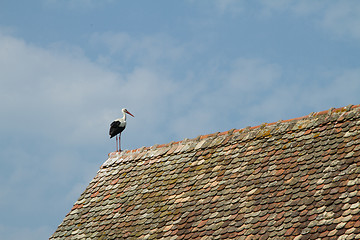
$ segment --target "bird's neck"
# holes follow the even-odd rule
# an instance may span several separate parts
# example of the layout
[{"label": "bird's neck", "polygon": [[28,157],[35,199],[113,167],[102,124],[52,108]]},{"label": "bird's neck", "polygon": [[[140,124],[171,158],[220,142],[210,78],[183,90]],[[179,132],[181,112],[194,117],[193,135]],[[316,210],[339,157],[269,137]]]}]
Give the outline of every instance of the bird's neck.
[{"label": "bird's neck", "polygon": [[123,116],[122,120],[125,121],[126,121],[126,114],[124,113],[123,112]]}]

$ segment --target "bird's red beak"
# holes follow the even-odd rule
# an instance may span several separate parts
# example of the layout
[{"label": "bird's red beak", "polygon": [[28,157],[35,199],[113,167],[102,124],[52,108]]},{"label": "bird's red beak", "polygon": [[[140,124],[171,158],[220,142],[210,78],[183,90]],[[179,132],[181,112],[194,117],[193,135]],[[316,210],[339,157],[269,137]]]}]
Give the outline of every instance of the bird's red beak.
[{"label": "bird's red beak", "polygon": [[132,116],[133,117],[135,116],[128,111],[126,111],[126,113]]}]

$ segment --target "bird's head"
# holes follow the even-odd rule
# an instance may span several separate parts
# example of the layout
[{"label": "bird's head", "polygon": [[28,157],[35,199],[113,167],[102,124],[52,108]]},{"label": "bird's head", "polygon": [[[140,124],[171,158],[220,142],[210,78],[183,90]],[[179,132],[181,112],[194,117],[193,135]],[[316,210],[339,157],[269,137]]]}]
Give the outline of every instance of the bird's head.
[{"label": "bird's head", "polygon": [[133,117],[135,116],[129,112],[126,108],[123,108],[122,111],[124,113],[126,113],[132,116]]}]

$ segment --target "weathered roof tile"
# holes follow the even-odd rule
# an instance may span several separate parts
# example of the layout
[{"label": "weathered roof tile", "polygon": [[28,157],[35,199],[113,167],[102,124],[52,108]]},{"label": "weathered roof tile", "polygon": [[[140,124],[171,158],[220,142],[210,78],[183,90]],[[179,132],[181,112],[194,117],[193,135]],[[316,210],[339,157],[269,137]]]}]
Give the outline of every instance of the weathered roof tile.
[{"label": "weathered roof tile", "polygon": [[329,110],[294,119],[252,127],[201,136],[197,138],[121,152],[110,153],[108,158],[50,239],[244,239],[315,239],[319,238],[342,239],[355,239],[360,237],[360,106],[349,106],[342,108]]}]

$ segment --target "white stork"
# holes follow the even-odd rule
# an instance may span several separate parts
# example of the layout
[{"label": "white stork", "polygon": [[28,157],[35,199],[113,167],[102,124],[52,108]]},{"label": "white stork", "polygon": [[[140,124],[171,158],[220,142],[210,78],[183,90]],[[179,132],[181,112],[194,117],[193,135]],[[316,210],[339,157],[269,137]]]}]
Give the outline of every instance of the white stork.
[{"label": "white stork", "polygon": [[125,129],[126,125],[126,114],[128,114],[134,117],[127,109],[123,108],[122,110],[123,114],[123,117],[115,120],[111,123],[109,132],[110,138],[116,136],[116,145],[117,151],[121,151],[121,141],[120,143],[121,137],[121,132]]}]

